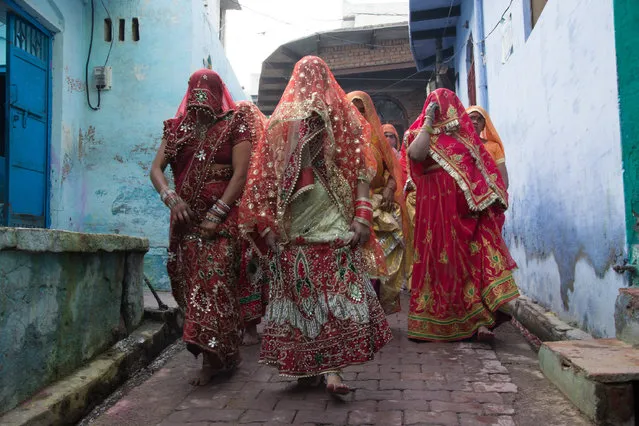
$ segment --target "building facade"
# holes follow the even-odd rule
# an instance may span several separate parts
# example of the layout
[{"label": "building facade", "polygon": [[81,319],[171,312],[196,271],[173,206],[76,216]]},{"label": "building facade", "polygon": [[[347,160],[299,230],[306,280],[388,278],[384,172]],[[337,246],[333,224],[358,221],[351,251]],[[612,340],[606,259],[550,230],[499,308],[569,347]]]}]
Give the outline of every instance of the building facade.
[{"label": "building facade", "polygon": [[[11,0],[1,2],[0,19],[4,24],[6,62],[0,69],[8,93],[0,92],[8,101],[9,109],[2,124],[5,129],[0,160],[7,166],[2,171],[3,225],[46,227],[91,233],[111,233],[148,237],[152,247],[147,259],[147,272],[158,287],[169,288],[164,263],[168,241],[168,210],[160,203],[148,177],[149,167],[161,140],[162,121],[173,116],[184,95],[189,75],[198,68],[208,67],[220,73],[235,99],[246,99],[224,52],[220,30],[226,8],[237,7],[236,3],[217,0],[157,1],[124,0],[82,1]],[[98,91],[93,76],[93,67],[105,65],[112,70],[111,87]]]},{"label": "building facade", "polygon": [[[614,336],[615,302],[619,289],[630,284],[631,280],[614,266],[625,264],[636,238],[631,205],[635,203],[637,163],[635,149],[638,94],[631,51],[637,50],[630,40],[636,40],[637,32],[631,16],[637,17],[637,7],[632,1],[556,0],[459,0],[454,2],[453,21],[446,35],[455,48],[449,59],[456,69],[455,87],[460,98],[466,105],[479,104],[487,109],[504,143],[509,174],[511,203],[504,233],[518,265],[517,281],[523,292],[567,321],[576,324],[597,337]],[[410,2],[413,10],[421,1]]]}]

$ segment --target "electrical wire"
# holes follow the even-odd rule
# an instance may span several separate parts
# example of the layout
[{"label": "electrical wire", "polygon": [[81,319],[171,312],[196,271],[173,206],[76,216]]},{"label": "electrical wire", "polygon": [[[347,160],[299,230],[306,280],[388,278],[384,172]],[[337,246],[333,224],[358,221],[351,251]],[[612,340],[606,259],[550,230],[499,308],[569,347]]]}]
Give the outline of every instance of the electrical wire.
[{"label": "electrical wire", "polygon": [[[105,62],[104,66],[106,67],[108,63],[113,46],[114,42],[114,38],[112,33],[111,32],[110,38],[111,40],[109,49]],[[104,0],[101,0],[102,5],[105,10],[110,23],[111,22],[112,23],[111,15],[104,2]],[[111,26],[111,30],[112,32],[112,28]]]},{"label": "electrical wire", "polygon": [[86,97],[88,105],[93,111],[99,110],[100,104],[100,91],[98,88],[98,103],[96,107],[93,106],[90,99],[89,80],[89,67],[90,61],[93,45],[94,36],[95,18],[95,5],[94,0],[91,0],[91,31],[89,47],[85,69],[85,83]]}]

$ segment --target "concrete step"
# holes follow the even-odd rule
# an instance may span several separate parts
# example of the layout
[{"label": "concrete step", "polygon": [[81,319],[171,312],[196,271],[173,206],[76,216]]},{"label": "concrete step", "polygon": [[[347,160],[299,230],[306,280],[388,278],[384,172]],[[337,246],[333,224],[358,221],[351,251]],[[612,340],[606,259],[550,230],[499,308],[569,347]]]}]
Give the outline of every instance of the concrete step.
[{"label": "concrete step", "polygon": [[65,378],[46,387],[31,398],[12,410],[0,416],[0,425],[23,426],[53,426],[74,424],[136,372],[147,365],[168,346],[178,338],[181,331],[178,326],[179,318],[175,309],[160,312],[151,310],[145,312],[145,321],[127,337],[117,343],[107,351]]},{"label": "concrete step", "polygon": [[554,384],[586,415],[598,425],[635,426],[635,398],[634,385],[639,379],[639,351],[631,345],[616,339],[594,339],[544,343],[538,353],[541,370],[550,381]]}]

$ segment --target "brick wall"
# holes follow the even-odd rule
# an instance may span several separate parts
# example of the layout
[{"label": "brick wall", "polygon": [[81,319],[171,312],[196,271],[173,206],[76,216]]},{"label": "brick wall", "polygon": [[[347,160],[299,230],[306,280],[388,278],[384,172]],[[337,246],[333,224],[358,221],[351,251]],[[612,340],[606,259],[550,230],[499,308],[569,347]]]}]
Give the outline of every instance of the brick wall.
[{"label": "brick wall", "polygon": [[319,51],[319,56],[326,61],[328,65],[332,70],[336,70],[368,66],[412,62],[413,58],[410,49],[408,39],[399,39],[374,42],[375,46],[383,46],[371,48],[371,46],[355,44],[346,44],[339,46],[322,47]]}]

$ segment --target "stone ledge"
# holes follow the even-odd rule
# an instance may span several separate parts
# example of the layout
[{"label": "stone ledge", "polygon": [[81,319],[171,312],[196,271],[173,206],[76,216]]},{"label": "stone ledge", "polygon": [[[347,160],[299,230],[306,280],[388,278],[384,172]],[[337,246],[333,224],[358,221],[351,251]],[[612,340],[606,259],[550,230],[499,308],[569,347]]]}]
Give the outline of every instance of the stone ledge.
[{"label": "stone ledge", "polygon": [[174,320],[176,311],[165,312],[166,318],[172,318],[173,322],[156,322],[147,320],[127,338],[119,342],[106,352],[65,378],[45,388],[16,408],[0,416],[0,424],[10,426],[43,425],[52,426],[74,424],[142,367],[146,366],[163,350],[180,336]]},{"label": "stone ledge", "polygon": [[509,303],[513,317],[534,335],[542,341],[587,340],[594,339],[591,335],[577,328],[572,327],[538,304],[534,303],[531,299],[525,296],[521,297]]},{"label": "stone ledge", "polygon": [[635,425],[634,387],[632,383],[639,378],[639,351],[627,344],[616,339],[596,339],[592,340],[553,342],[544,343],[539,352],[540,367],[545,376],[554,384],[585,414],[596,424],[628,426]]},{"label": "stone ledge", "polygon": [[100,251],[111,252],[120,252],[125,251],[146,253],[149,249],[149,241],[145,238],[108,234],[91,234],[57,230],[21,228],[0,228],[0,252],[4,250],[18,250],[30,252],[52,252],[56,253],[71,252],[91,253]]}]

